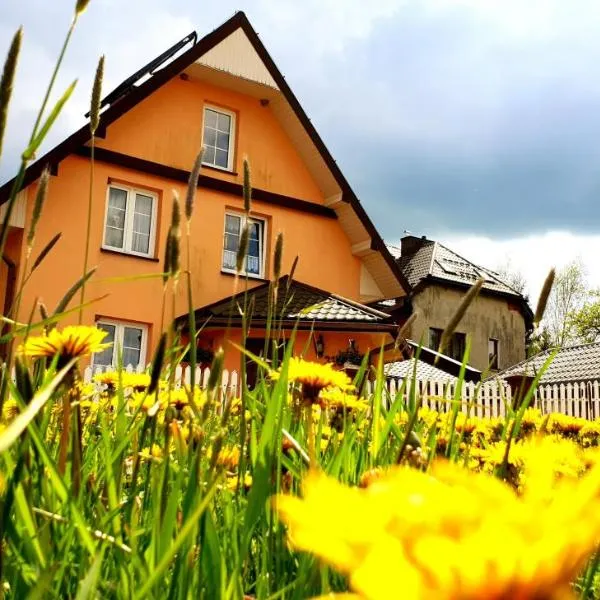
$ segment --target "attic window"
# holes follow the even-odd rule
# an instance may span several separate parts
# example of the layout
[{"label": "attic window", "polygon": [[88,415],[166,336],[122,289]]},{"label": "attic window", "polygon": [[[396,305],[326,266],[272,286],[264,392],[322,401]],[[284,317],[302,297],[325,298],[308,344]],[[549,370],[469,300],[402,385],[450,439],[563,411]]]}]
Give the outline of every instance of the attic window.
[{"label": "attic window", "polygon": [[233,171],[233,156],[235,124],[235,113],[223,109],[207,106],[204,108],[203,139],[202,144],[204,149],[203,160],[203,164],[223,170]]}]

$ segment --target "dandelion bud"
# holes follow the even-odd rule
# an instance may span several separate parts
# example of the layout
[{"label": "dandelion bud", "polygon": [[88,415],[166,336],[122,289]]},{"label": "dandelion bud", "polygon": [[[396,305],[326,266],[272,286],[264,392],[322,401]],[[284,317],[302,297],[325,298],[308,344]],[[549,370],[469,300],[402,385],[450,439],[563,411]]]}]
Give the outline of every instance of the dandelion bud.
[{"label": "dandelion bud", "polygon": [[165,283],[168,278],[179,272],[180,262],[180,226],[181,216],[178,195],[174,190],[171,220],[171,225],[167,237],[167,246],[165,250],[165,275],[162,276]]},{"label": "dandelion bud", "polygon": [[482,278],[479,278],[467,292],[449,322],[442,334],[438,351],[439,353],[443,353],[449,342],[456,328],[464,316],[467,310],[479,293],[483,284],[486,281]]},{"label": "dandelion bud", "polygon": [[97,68],[92,91],[90,113],[90,130],[93,136],[94,135],[98,127],[100,119],[100,110],[103,78],[104,72],[104,55],[102,55],[99,60]]},{"label": "dandelion bud", "polygon": [[150,382],[148,388],[148,395],[153,394],[157,389],[164,361],[165,353],[166,350],[167,334],[162,332],[152,365],[151,371]]},{"label": "dandelion bud", "polygon": [[251,199],[252,191],[250,177],[250,168],[249,163],[246,157],[243,162],[243,189],[244,209],[248,214],[251,209]]},{"label": "dandelion bud", "polygon": [[166,240],[165,249],[164,267],[163,278],[163,283],[166,284],[170,276],[171,271],[173,248],[173,238],[169,229]]},{"label": "dandelion bud", "polygon": [[248,225],[245,225],[241,235],[240,242],[237,253],[236,260],[236,269],[238,273],[242,272],[246,258],[248,250],[249,238],[249,229]]},{"label": "dandelion bud", "polygon": [[39,302],[39,309],[42,320],[46,321],[49,317],[49,316],[46,305],[42,302]]},{"label": "dandelion bud", "polygon": [[202,148],[199,152],[196,158],[191,172],[188,181],[185,205],[185,213],[187,221],[189,222],[192,216],[195,197],[201,168],[204,149]]},{"label": "dandelion bud", "polygon": [[553,285],[555,277],[555,270],[556,269],[552,268],[545,279],[544,284],[539,297],[538,302],[535,313],[534,320],[534,324],[537,326],[541,321],[545,312],[547,304]]},{"label": "dandelion bud", "polygon": [[224,352],[222,348],[219,348],[215,354],[213,360],[208,381],[207,386],[208,391],[210,392],[216,388],[220,384],[223,367],[224,357]]},{"label": "dandelion bud", "polygon": [[40,218],[47,191],[50,175],[49,169],[46,167],[41,174],[36,194],[30,227],[28,233],[27,241],[28,251],[30,251],[34,241],[36,228]]},{"label": "dandelion bud", "polygon": [[279,279],[281,273],[281,269],[283,246],[283,235],[280,231],[277,236],[275,245],[274,254],[274,259],[273,263],[274,275],[275,280]]},{"label": "dandelion bud", "polygon": [[179,236],[172,229],[170,233],[171,241],[171,262],[169,267],[169,271],[172,277],[179,272],[180,268],[180,240]]},{"label": "dandelion bud", "polygon": [[288,282],[288,287],[293,279],[297,265],[298,264],[299,256],[297,255],[294,260],[292,264],[292,266],[290,270]]},{"label": "dandelion bud", "polygon": [[212,471],[215,467],[217,463],[222,447],[223,443],[223,433],[222,431],[216,434],[211,453],[210,470]]},{"label": "dandelion bud", "polygon": [[173,189],[173,200],[171,220],[171,228],[174,230],[178,230],[180,226],[181,218],[181,214],[179,202],[179,197],[177,192]]},{"label": "dandelion bud", "polygon": [[75,15],[77,17],[81,15],[86,9],[88,5],[90,0],[77,0],[76,2]]},{"label": "dandelion bud", "polygon": [[22,40],[23,30],[21,26],[14,35],[5,61],[1,79],[0,80],[0,156],[2,152],[2,144],[6,125],[8,108],[12,92],[15,72]]}]

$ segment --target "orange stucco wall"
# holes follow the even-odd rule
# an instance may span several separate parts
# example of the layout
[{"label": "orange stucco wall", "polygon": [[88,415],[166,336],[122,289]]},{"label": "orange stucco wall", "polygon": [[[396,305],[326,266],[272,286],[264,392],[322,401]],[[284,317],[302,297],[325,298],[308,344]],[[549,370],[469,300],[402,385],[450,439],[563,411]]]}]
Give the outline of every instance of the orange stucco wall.
[{"label": "orange stucco wall", "polygon": [[[302,354],[308,360],[320,362],[334,362],[336,354],[341,351],[347,350],[350,338],[354,340],[359,352],[363,354],[370,351],[371,355],[376,354],[381,347],[392,340],[391,335],[383,333],[375,334],[360,332],[345,332],[321,331],[317,329],[315,334],[323,337],[325,355],[321,360],[317,357],[310,331],[297,331],[295,337],[295,349],[297,354]],[[214,351],[222,347],[225,351],[225,358],[224,369],[240,371],[240,358],[238,353],[230,350],[233,348],[232,343],[240,345],[241,341],[241,332],[237,330],[227,331],[215,328],[203,331],[199,337],[199,347]],[[264,339],[265,334],[264,330],[250,328],[248,338]],[[291,332],[285,332],[287,338]]]},{"label": "orange stucco wall", "polygon": [[[83,310],[83,322],[92,324],[99,316],[149,325],[149,353],[154,348],[160,330],[163,290],[161,277],[166,236],[170,218],[173,190],[185,199],[185,186],[178,182],[96,161],[92,194],[93,204],[89,264],[98,268],[87,289],[86,300],[102,298]],[[113,150],[189,170],[200,142],[202,107],[205,100],[232,108],[238,112],[236,162],[239,172],[243,154],[248,155],[252,168],[254,186],[316,202],[323,202],[319,190],[286,135],[279,127],[268,107],[262,107],[257,100],[191,81],[176,79],[108,128],[107,138],[98,142]],[[85,244],[90,161],[73,155],[60,162],[58,176],[52,176],[42,218],[38,226],[34,256],[59,231],[63,237],[27,285],[21,306],[20,317],[28,316],[36,299],[43,301],[50,312],[82,273]],[[350,243],[336,219],[279,207],[268,203],[254,202],[251,211],[267,220],[266,275],[272,274],[272,253],[276,234],[281,231],[284,236],[283,274],[288,272],[295,257],[299,256],[295,279],[353,299],[359,299],[360,260],[352,255]],[[202,188],[197,191],[191,234],[191,265],[194,305],[199,307],[228,296],[236,291],[234,277],[221,273],[224,217],[226,210],[242,210],[242,198]],[[159,200],[154,260],[101,250],[104,229],[107,189],[110,180],[155,192]],[[182,277],[175,310],[177,314],[188,312]],[[206,170],[206,174],[238,181],[241,176]],[[77,314],[65,318],[65,323],[77,322]],[[29,200],[33,201],[35,184],[29,190]],[[343,334],[343,343],[340,348],[346,347],[348,335]],[[183,245],[182,259],[184,266],[186,257]],[[28,222],[31,217],[31,205],[29,201]],[[172,316],[169,301],[168,320]]]},{"label": "orange stucco wall", "polygon": [[226,173],[212,169],[202,169],[206,174],[229,181],[241,183],[243,179],[242,168],[244,156],[249,156],[252,168],[252,182],[254,187],[319,203],[323,202],[320,191],[294,147],[268,106],[261,106],[259,99],[243,95],[227,89],[219,88],[194,79],[185,80],[176,77],[126,114],[109,128],[107,139],[97,141],[98,146],[181,169],[189,170],[196,154],[201,146],[204,104],[225,108],[236,114],[236,139],[233,170],[235,174]]}]

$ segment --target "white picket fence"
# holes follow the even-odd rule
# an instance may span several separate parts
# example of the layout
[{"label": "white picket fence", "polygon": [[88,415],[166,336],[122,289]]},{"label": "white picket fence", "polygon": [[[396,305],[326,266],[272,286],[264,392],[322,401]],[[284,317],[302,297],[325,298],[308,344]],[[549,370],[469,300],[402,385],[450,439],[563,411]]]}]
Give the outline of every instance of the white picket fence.
[{"label": "white picket fence", "polygon": [[[600,381],[592,381],[556,385],[548,384],[540,385],[536,390],[533,401],[530,405],[539,408],[543,414],[554,412],[590,420],[600,418]],[[506,407],[512,403],[511,389],[505,382],[498,380],[482,383],[464,382],[461,388],[460,398],[462,403],[461,410],[479,417],[503,417],[506,413]],[[422,405],[443,412],[449,411],[455,395],[456,382],[426,381],[417,381],[416,397],[422,398]],[[410,398],[412,382],[408,381],[402,391],[402,379],[388,378],[385,385],[384,402],[389,403],[394,400],[399,392],[403,391],[405,398]],[[375,385],[369,381],[367,387],[368,391],[373,391]]]},{"label": "white picket fence", "polygon": [[[600,418],[600,381],[592,381],[556,385],[541,385],[537,388],[532,406],[539,408],[544,415],[553,412],[592,420]],[[498,380],[478,384],[471,382],[464,382],[460,391],[461,410],[477,417],[503,417],[506,413],[506,408],[512,401],[511,389],[505,382]],[[415,397],[421,397],[423,406],[443,412],[450,411],[455,394],[456,382],[416,381]],[[389,378],[385,381],[383,402],[389,407],[401,390],[406,400],[410,398],[412,382],[408,381],[402,390],[402,380],[395,378]],[[240,378],[238,371],[223,370],[221,385],[224,396],[228,397],[238,395]],[[191,383],[191,370],[189,366],[184,367],[177,366],[174,379],[177,386]],[[210,374],[210,369],[197,366],[195,370],[195,381],[202,387],[206,387]],[[85,382],[93,381],[93,375],[113,368],[89,367],[84,370],[83,377]],[[375,385],[373,381],[366,381],[366,391],[372,394]],[[125,368],[128,373],[143,372],[142,368],[135,368],[130,365]]]},{"label": "white picket fence", "polygon": [[[221,381],[222,393],[228,397],[237,395],[239,383],[239,375],[237,371],[233,371],[223,370]],[[191,381],[191,368],[188,366],[182,367],[178,365],[175,370],[175,375],[174,380],[177,387],[183,384],[190,385]],[[195,375],[194,380],[196,384],[203,388],[207,386],[210,375],[210,368],[207,367],[203,369],[198,365],[195,369]],[[83,380],[87,383],[92,382],[95,374],[111,371],[115,369],[109,366],[105,367],[99,366],[94,367],[88,366],[83,373]],[[143,367],[139,366],[135,369],[132,365],[128,365],[124,370],[128,373],[140,373],[146,371]]]}]

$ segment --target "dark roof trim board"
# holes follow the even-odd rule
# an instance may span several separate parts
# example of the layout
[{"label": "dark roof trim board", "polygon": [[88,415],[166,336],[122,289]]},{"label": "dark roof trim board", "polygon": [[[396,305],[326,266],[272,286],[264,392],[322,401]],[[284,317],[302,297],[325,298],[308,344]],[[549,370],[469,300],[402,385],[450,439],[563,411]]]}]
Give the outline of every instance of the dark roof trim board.
[{"label": "dark roof trim board", "polygon": [[[312,141],[340,187],[342,191],[342,200],[350,204],[371,238],[371,248],[379,252],[407,294],[411,287],[352,189],[313,125],[244,13],[239,11],[225,23],[202,38],[191,48],[179,56],[140,85],[119,98],[101,113],[99,128],[105,128],[174,77],[239,28],[243,30]],[[26,187],[38,178],[46,165],[54,167],[69,154],[75,153],[90,140],[89,126],[86,124],[30,166],[26,171],[22,187]],[[4,184],[0,189],[0,205],[8,200],[14,179]]]},{"label": "dark roof trim board", "polygon": [[[144,159],[101,148],[94,148],[94,160],[161,177],[187,183],[189,178],[189,171],[172,167]],[[259,188],[252,188],[252,196],[254,200],[334,219],[338,219],[334,210],[317,203],[267,191]],[[201,174],[197,186],[241,197],[243,196],[243,185]],[[73,153],[85,158],[91,157],[91,149],[87,146],[82,146]]]}]

